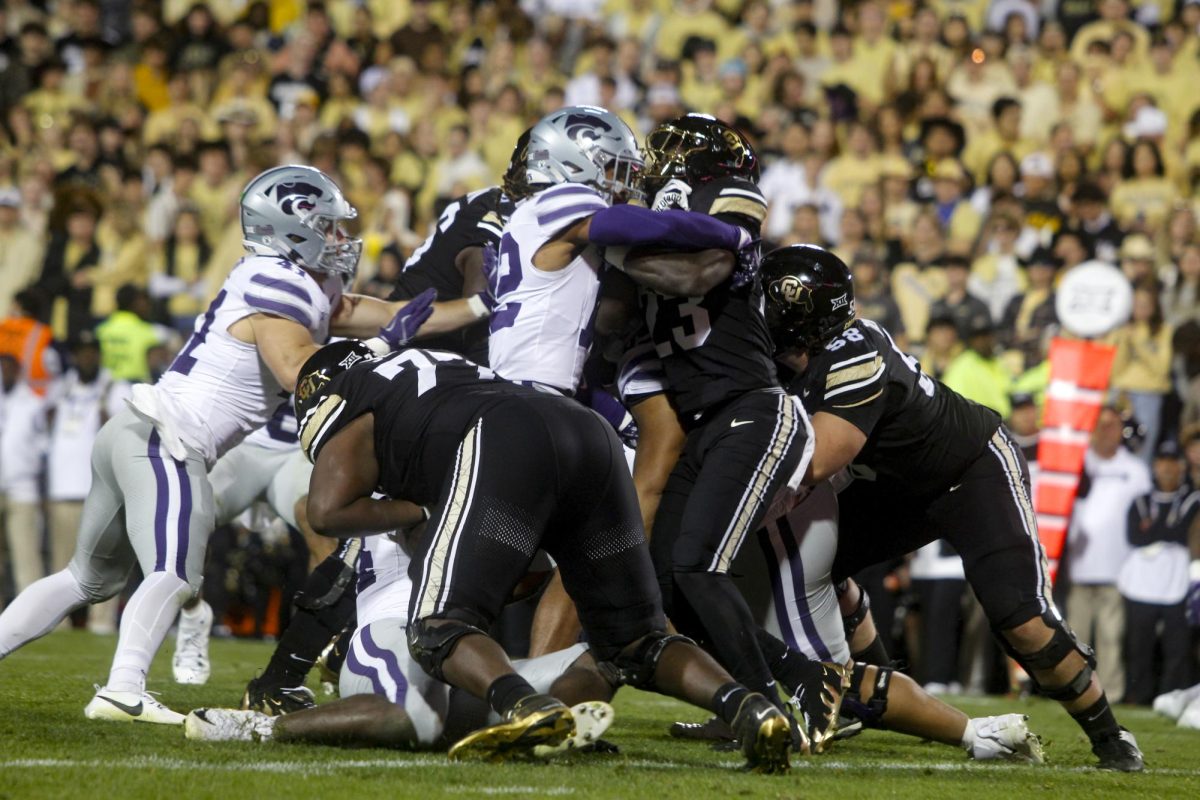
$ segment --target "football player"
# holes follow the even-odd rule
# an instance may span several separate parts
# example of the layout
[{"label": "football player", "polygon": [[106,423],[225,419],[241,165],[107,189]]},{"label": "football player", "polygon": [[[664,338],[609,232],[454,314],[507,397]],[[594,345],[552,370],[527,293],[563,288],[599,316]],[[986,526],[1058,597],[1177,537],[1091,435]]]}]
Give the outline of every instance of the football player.
[{"label": "football player", "polygon": [[[444,749],[473,730],[501,721],[480,700],[430,677],[411,659],[405,634],[412,584],[408,576],[410,557],[400,536],[377,535],[353,540],[361,549],[357,567],[357,615],[359,625],[350,641],[340,677],[340,700],[277,717],[253,710],[199,709],[188,715],[184,730],[189,739],[208,741],[271,741],[419,749]],[[582,645],[535,659],[514,661],[514,668],[538,692],[551,694],[571,706],[577,733],[563,745],[569,749],[593,742],[612,721],[612,711],[606,702],[614,692]]]},{"label": "football player", "polygon": [[[684,429],[683,450],[661,489],[650,545],[668,614],[680,631],[702,638],[723,664],[746,685],[776,697],[774,678],[759,641],[765,636],[728,572],[747,537],[761,526],[773,497],[783,488],[797,488],[812,450],[812,435],[805,410],[779,386],[772,357],[773,349],[762,312],[762,292],[756,270],[727,266],[702,292],[634,252],[626,255],[624,270],[643,286],[641,296],[648,334],[662,371],[667,399],[675,415],[662,413],[650,420],[642,403],[635,404],[640,429],[665,439],[658,429]],[[756,236],[766,213],[766,201],[757,187],[759,165],[752,146],[741,134],[708,115],[690,114],[660,125],[647,138],[646,186],[659,213],[680,213],[671,209],[690,209],[739,226]],[[841,666],[796,659],[798,669],[807,670],[804,715],[816,750],[832,732],[844,677]]]},{"label": "football player", "polygon": [[[304,368],[296,399],[302,446],[314,462],[307,513],[315,529],[332,536],[406,529],[428,519],[428,528],[413,547],[407,637],[411,658],[428,674],[484,700],[504,721],[466,736],[451,748],[451,756],[479,755],[491,758],[525,754],[538,744],[553,746],[568,738],[575,726],[570,709],[557,699],[538,692],[513,667],[501,647],[485,633],[541,547],[557,560],[568,592],[575,598],[592,653],[614,686],[625,683],[665,693],[712,710],[739,732],[750,768],[766,772],[786,771],[792,736],[787,718],[766,698],[734,682],[716,662],[687,638],[668,634],[623,451],[614,431],[598,414],[558,394],[502,381],[489,370],[445,352],[410,350],[358,364],[370,351],[354,343],[342,343],[342,351],[317,354]],[[372,497],[377,488],[387,499]]]},{"label": "football player", "polygon": [[[286,713],[314,705],[315,699],[304,683],[307,674],[325,650],[340,650],[353,625],[355,607],[353,578],[358,549],[356,541],[344,542],[315,568],[295,603],[295,613],[262,674],[248,682],[241,707],[271,714]],[[444,210],[427,240],[408,259],[391,296],[391,300],[407,300],[433,288],[441,300],[475,297],[487,288],[482,268],[484,250],[495,247],[514,205],[530,191],[525,182],[525,155],[530,133],[527,129],[518,140],[501,186],[481,190],[455,200]],[[482,365],[487,363],[487,322],[482,319],[466,328],[423,340],[430,348],[459,353]],[[297,450],[297,456],[309,472],[312,468]],[[302,494],[307,493],[307,471]],[[296,515],[303,518],[303,508]]]},{"label": "football player", "polygon": [[[32,584],[0,616],[0,658],[48,632],[77,607],[107,599],[122,589],[135,563],[145,576],[125,609],[110,677],[84,710],[89,719],[180,724],[184,719],[145,691],[145,674],[178,610],[199,590],[207,540],[214,526],[214,503],[207,473],[216,460],[254,429],[266,424],[296,382],[297,370],[331,334],[369,337],[381,352],[410,338],[431,313],[432,292],[403,306],[342,293],[343,281],[355,273],[362,241],[348,237],[339,223],[357,214],[333,181],[318,170],[297,165],[269,169],[249,182],[241,197],[241,224],[249,255],[235,267],[166,374],[155,384],[135,387],[128,409],[110,420],[99,433],[92,455],[93,483],[85,504],[77,548],[68,568]],[[459,327],[477,317],[464,301],[442,305],[429,325],[434,333]]]},{"label": "football player", "polygon": [[774,250],[762,264],[772,334],[781,359],[796,375],[789,385],[811,411],[817,446],[806,472],[807,482],[820,482],[848,467],[855,479],[839,496],[841,543],[833,567],[834,581],[940,538],[948,539],[962,557],[966,574],[1001,643],[1037,683],[1043,694],[1062,703],[1088,736],[1102,769],[1141,771],[1144,762],[1133,736],[1118,724],[1094,671],[1091,650],[1077,641],[1050,599],[1048,573],[1029,493],[1029,477],[1024,458],[994,412],[965,399],[922,373],[915,359],[901,352],[885,330],[872,321],[856,320],[851,272],[835,255],[815,246],[798,245]]}]

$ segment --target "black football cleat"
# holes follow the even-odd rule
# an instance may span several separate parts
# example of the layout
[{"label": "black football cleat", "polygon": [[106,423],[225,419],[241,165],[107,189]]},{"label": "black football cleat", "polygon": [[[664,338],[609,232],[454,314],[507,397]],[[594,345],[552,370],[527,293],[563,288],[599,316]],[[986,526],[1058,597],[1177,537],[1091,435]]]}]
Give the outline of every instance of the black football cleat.
[{"label": "black football cleat", "polygon": [[674,722],[669,729],[669,734],[675,738],[715,742],[731,742],[735,740],[734,735],[728,724],[719,718],[714,716],[704,722],[696,723]]},{"label": "black football cleat", "polygon": [[247,686],[241,704],[241,709],[258,711],[269,716],[280,716],[316,706],[314,693],[305,686],[289,687],[272,686],[262,682],[261,678],[254,678]]},{"label": "black football cleat", "polygon": [[1092,750],[1099,760],[1097,767],[1102,770],[1129,772],[1141,772],[1144,768],[1143,756],[1132,733],[1122,726],[1118,733],[1093,742]]},{"label": "black football cleat", "polygon": [[[788,752],[793,746],[793,726],[787,716],[760,693],[752,693],[744,699],[735,716],[731,726],[735,737],[740,741],[742,751],[746,758],[745,770],[765,774],[785,774],[790,768]],[[803,744],[807,745],[803,731],[797,728]]]}]

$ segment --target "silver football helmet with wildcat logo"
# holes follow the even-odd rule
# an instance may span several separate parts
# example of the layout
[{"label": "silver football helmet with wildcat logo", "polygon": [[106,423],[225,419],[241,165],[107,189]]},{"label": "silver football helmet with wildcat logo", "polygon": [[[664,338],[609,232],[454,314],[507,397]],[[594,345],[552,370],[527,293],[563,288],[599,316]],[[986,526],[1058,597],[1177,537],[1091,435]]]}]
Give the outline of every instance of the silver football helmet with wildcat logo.
[{"label": "silver football helmet with wildcat logo", "polygon": [[346,199],[337,184],[325,173],[310,166],[288,165],[270,169],[260,174],[248,183],[241,196],[240,211],[244,245],[252,252],[262,255],[278,255],[313,271],[352,277],[355,273],[362,249],[362,240],[347,235],[339,222],[357,217],[357,211]]},{"label": "silver football helmet with wildcat logo", "polygon": [[618,116],[605,109],[592,106],[569,106],[546,115],[530,131],[525,157],[528,183],[535,188],[564,183],[578,183],[595,187],[612,202],[644,199],[641,178],[644,162],[634,134]]}]

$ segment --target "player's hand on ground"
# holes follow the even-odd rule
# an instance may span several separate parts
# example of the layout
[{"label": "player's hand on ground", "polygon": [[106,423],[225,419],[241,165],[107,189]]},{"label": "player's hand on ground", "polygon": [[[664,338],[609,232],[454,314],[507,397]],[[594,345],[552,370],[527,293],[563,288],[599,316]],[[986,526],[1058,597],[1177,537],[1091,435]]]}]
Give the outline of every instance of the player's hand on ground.
[{"label": "player's hand on ground", "polygon": [[433,313],[432,305],[436,297],[436,289],[429,288],[406,303],[404,307],[396,313],[388,324],[380,329],[378,336],[394,349],[407,344],[416,334]]}]

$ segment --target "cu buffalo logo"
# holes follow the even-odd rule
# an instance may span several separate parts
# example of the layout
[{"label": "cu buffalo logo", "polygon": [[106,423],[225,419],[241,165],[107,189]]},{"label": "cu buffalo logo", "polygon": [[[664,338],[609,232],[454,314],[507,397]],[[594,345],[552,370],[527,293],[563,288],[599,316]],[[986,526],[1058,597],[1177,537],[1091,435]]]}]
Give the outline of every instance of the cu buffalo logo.
[{"label": "cu buffalo logo", "polygon": [[301,378],[296,387],[295,392],[296,399],[302,402],[306,401],[316,392],[329,383],[329,379],[326,375],[324,370],[309,373]]},{"label": "cu buffalo logo", "polygon": [[285,214],[294,215],[301,211],[305,212],[312,211],[316,206],[316,201],[322,197],[324,193],[321,188],[305,182],[298,181],[294,182],[276,184],[267,194],[273,193],[276,200],[280,202],[280,208]]},{"label": "cu buffalo logo", "polygon": [[798,306],[800,310],[810,314],[813,310],[812,290],[796,277],[788,275],[771,283],[768,290],[772,300],[781,305],[791,305]]}]

